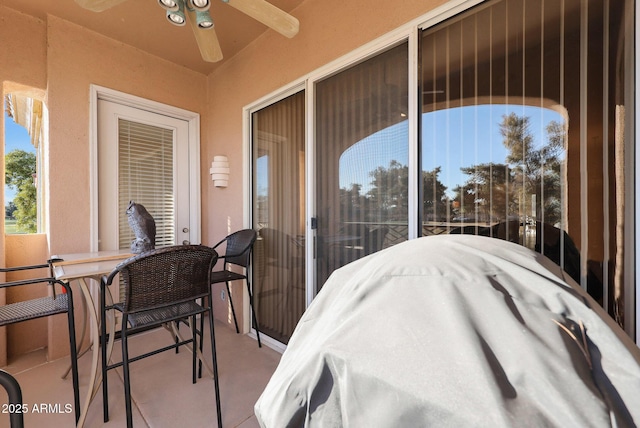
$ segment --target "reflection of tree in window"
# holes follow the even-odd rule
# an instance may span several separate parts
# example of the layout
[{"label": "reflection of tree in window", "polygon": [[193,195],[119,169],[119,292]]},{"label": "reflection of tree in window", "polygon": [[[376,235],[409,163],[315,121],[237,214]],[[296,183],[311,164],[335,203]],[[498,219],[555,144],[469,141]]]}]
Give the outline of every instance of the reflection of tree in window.
[{"label": "reflection of tree in window", "polygon": [[430,171],[422,171],[423,189],[423,201],[425,217],[425,220],[430,221],[445,221],[447,214],[446,192],[447,188],[440,180],[439,178],[442,168],[439,166]]},{"label": "reflection of tree in window", "polygon": [[372,187],[367,193],[367,197],[370,202],[371,209],[368,216],[372,221],[406,221],[408,214],[408,167],[392,159],[388,168],[379,167],[369,173],[372,180],[371,183]]},{"label": "reflection of tree in window", "polygon": [[470,178],[462,185],[454,187],[454,191],[457,195],[454,199],[456,203],[452,213],[454,217],[466,218],[475,217],[476,221],[489,223],[498,221],[506,221],[509,212],[517,214],[518,206],[508,194],[509,190],[508,183],[514,183],[513,173],[508,165],[496,163],[485,163],[461,168],[461,171]]},{"label": "reflection of tree in window", "polygon": [[[560,227],[562,218],[561,195],[561,167],[564,157],[564,129],[561,123],[550,121],[546,128],[547,141],[538,148],[534,148],[534,139],[530,129],[530,119],[526,116],[519,116],[514,113],[504,116],[499,126],[504,145],[508,151],[505,164],[485,163],[461,168],[462,172],[469,177],[465,183],[454,188],[457,200],[461,209],[460,215],[471,215],[478,216],[478,221],[502,221],[511,216],[516,216],[521,220],[537,220]],[[535,212],[535,219],[528,218]]]},{"label": "reflection of tree in window", "polygon": [[[562,228],[562,185],[561,168],[565,158],[564,152],[565,132],[563,125],[553,119],[545,124],[545,136],[531,131],[531,118],[511,112],[502,116],[502,121],[497,124],[505,151],[504,162],[484,162],[459,168],[465,178],[464,184],[453,185],[451,197],[447,195],[448,186],[440,179],[444,166],[437,166],[431,170],[422,172],[422,200],[425,222],[470,222],[487,225],[512,220],[517,222],[538,221]],[[408,166],[391,158],[386,166],[378,166],[368,172],[370,181],[366,183],[353,183],[340,189],[341,210],[340,215],[344,221],[390,222],[406,220],[408,213]]]},{"label": "reflection of tree in window", "polygon": [[[380,166],[368,173],[371,179],[369,190],[362,195],[362,184],[352,183],[349,188],[344,187],[340,189],[341,199],[341,217],[347,221],[356,221],[362,219],[369,222],[405,222],[408,215],[408,166],[392,160],[387,168]],[[446,198],[445,193],[447,188],[438,177],[441,171],[441,167],[437,167],[433,171],[422,171],[423,189],[423,203],[427,218],[436,221],[444,221],[446,212]]]}]

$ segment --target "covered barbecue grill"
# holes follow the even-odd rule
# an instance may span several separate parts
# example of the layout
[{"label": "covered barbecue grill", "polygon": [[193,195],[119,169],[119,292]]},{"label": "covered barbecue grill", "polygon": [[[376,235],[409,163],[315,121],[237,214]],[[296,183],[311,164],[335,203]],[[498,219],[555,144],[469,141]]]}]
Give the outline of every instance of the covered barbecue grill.
[{"label": "covered barbecue grill", "polygon": [[637,347],[592,298],[547,258],[521,246],[501,240],[467,235],[447,235],[411,240],[354,262],[334,272],[299,322],[278,367],[254,408],[262,427],[308,426],[327,427],[495,427],[548,426],[565,427],[634,426],[640,422],[640,353]]}]

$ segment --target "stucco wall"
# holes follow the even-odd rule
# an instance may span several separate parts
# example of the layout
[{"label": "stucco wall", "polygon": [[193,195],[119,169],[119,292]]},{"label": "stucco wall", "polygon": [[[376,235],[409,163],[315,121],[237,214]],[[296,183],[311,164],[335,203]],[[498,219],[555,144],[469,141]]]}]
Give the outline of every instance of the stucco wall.
[{"label": "stucco wall", "polygon": [[[89,250],[90,193],[89,182],[89,92],[91,83],[195,112],[201,114],[201,127],[207,127],[207,119],[205,114],[207,81],[205,76],[188,70],[55,17],[48,17],[48,54],[47,58],[49,119],[50,125],[51,165],[66,165],[66,168],[51,168],[50,213],[65,213],[51,217],[51,251],[59,253]],[[206,136],[202,136],[202,144],[207,145]]]},{"label": "stucco wall", "polygon": [[[53,16],[39,20],[0,6],[0,82],[16,82],[45,90],[49,117],[50,163],[49,192],[51,216],[47,254],[88,251],[90,243],[89,84],[95,84],[199,113],[201,118],[202,244],[213,244],[230,232],[243,227],[243,198],[242,107],[442,4],[444,0],[408,0],[401,4],[379,0],[356,0],[348,2],[333,0],[308,0],[292,12],[300,21],[300,33],[291,40],[269,30],[209,77],[188,70]],[[214,188],[207,170],[213,155],[226,154],[230,159],[231,173],[229,188]],[[66,343],[53,340],[50,351],[53,356],[66,354]],[[228,308],[217,298],[217,317],[228,320]],[[55,330],[64,331],[64,319],[57,319]],[[4,239],[0,234],[0,244],[4,253]]]},{"label": "stucco wall", "polygon": [[[205,107],[207,103],[206,76],[168,62],[53,16],[41,21],[0,5],[0,81],[3,85],[3,94],[19,85],[30,86],[46,91],[45,99],[49,113],[50,174],[49,179],[50,223],[48,246],[46,239],[25,249],[33,256],[33,262],[41,263],[41,255],[88,251],[90,243],[90,202],[89,103],[90,85],[95,84],[195,112],[201,114],[201,127],[208,127]],[[68,342],[57,337],[66,334],[66,319],[58,316],[52,323],[49,336],[49,358],[57,358],[68,353]],[[0,234],[1,264],[5,265],[5,256],[10,249],[5,247],[4,235]],[[0,335],[0,351],[7,348]],[[207,145],[206,134],[201,139],[203,145]]]},{"label": "stucco wall", "polygon": [[[0,70],[0,88],[2,101],[6,92],[30,87],[42,90],[46,87],[46,27],[41,20],[4,8],[0,6]],[[7,364],[7,328],[3,326],[0,330],[0,367]],[[28,349],[34,349],[43,344],[45,331],[41,330],[24,343]],[[0,266],[7,266],[5,258],[8,251],[12,251],[11,244],[7,247],[4,234],[0,232]],[[4,177],[4,149],[0,154],[0,171]],[[0,129],[4,136],[4,113],[0,117]],[[42,250],[41,246],[47,243],[39,240],[36,252],[39,256]],[[5,304],[5,291],[0,289],[0,304]],[[4,231],[4,215],[0,220],[0,228]],[[0,200],[5,207],[3,190],[0,194]],[[22,258],[26,263],[30,264],[32,259]],[[0,281],[5,281],[4,274],[0,274]]]},{"label": "stucco wall", "polygon": [[[272,31],[267,32],[209,76],[209,109],[207,113],[211,123],[202,130],[209,144],[203,144],[201,151],[202,170],[206,172],[214,155],[228,155],[231,172],[228,188],[215,188],[209,183],[203,183],[203,241],[214,242],[223,237],[229,232],[243,227],[243,183],[248,177],[243,175],[243,161],[242,108],[255,101],[336,59],[424,14],[447,1],[441,0],[409,0],[398,3],[380,0],[307,0],[291,13],[300,20],[300,33],[290,40]],[[215,298],[217,313],[224,312],[222,301]],[[238,295],[243,284],[234,284],[234,294]],[[219,290],[214,290],[214,297],[220,295]]]}]

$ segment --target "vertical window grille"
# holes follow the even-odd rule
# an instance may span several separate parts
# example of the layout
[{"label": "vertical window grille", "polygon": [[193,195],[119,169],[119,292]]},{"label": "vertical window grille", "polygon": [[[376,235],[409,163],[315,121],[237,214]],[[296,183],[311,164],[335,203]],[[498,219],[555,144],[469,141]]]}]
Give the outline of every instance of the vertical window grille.
[{"label": "vertical window grille", "polygon": [[616,200],[616,195],[624,191],[623,156],[620,149],[624,144],[624,96],[630,89],[625,86],[623,59],[629,31],[624,24],[624,16],[632,11],[633,1],[588,0],[500,0],[487,2],[421,32],[421,143],[423,175],[422,236],[444,233],[478,234],[509,240],[536,250],[554,261],[614,315],[618,316],[623,298],[622,234],[624,201]]}]

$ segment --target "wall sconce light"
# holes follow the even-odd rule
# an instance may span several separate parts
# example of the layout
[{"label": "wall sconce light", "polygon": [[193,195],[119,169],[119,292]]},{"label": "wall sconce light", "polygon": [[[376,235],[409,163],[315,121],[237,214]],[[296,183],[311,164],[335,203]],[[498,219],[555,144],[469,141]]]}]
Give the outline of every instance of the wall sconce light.
[{"label": "wall sconce light", "polygon": [[229,176],[230,170],[228,160],[226,156],[214,156],[214,159],[211,165],[210,172],[212,180],[214,183],[215,187],[227,187],[228,183]]}]

